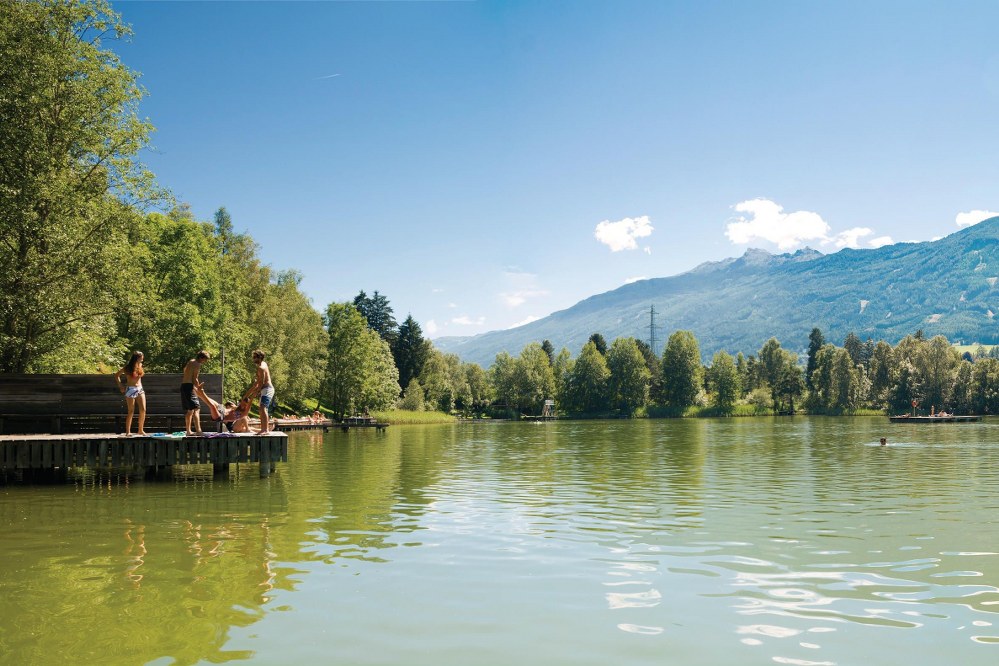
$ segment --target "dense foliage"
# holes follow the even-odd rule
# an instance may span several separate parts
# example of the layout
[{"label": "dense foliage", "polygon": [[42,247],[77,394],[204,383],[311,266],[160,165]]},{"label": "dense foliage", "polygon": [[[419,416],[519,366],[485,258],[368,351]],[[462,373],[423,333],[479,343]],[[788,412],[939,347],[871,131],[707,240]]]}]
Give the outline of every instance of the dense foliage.
[{"label": "dense foliage", "polygon": [[[435,348],[411,314],[399,325],[387,297],[376,290],[318,311],[300,289],[302,275],[262,264],[253,238],[240,232],[224,207],[209,221],[199,221],[185,205],[174,206],[135,156],[147,145],[152,126],[138,117],[137,106],[144,93],[136,78],[103,43],[129,34],[105,0],[11,0],[0,4],[0,271],[0,372],[86,372],[116,370],[132,349],[144,350],[147,372],[176,372],[201,348],[213,353],[209,372],[225,369],[227,396],[237,396],[252,380],[251,350],[265,350],[280,400],[293,407],[317,402],[335,415],[398,408],[474,414],[539,414],[550,399],[563,414],[613,416],[652,414],[684,415],[699,407],[716,414],[808,411],[838,414],[873,408],[894,413],[938,409],[964,413],[999,413],[999,358],[958,353],[943,336],[906,335],[895,346],[848,332],[838,348],[812,322],[829,320],[829,314],[796,307],[780,327],[799,326],[796,337],[811,328],[805,362],[772,337],[754,354],[716,352],[706,368],[693,330],[674,331],[661,351],[626,335],[608,342],[602,332],[592,332],[576,358],[547,339],[525,343],[518,357],[502,351],[487,370]],[[717,304],[687,303],[715,321],[754,321],[759,332],[777,325],[749,305],[767,302],[777,272],[785,289],[804,283],[815,301],[811,270],[834,267],[860,255],[824,258],[808,253],[784,258],[746,257],[734,263],[700,268],[668,284],[688,286],[678,302],[697,290],[690,288],[738,271],[739,307],[726,311]],[[955,265],[933,261],[930,274],[948,289],[962,287],[960,326],[983,313],[984,276],[970,287],[962,281],[999,246],[987,223],[954,236],[970,248]],[[868,293],[850,292],[843,301],[869,315],[902,306],[894,287],[886,286],[884,304]],[[921,261],[913,248],[879,250],[901,262]],[[867,271],[867,289],[882,276]],[[646,308],[648,300],[634,299],[636,307]]]}]

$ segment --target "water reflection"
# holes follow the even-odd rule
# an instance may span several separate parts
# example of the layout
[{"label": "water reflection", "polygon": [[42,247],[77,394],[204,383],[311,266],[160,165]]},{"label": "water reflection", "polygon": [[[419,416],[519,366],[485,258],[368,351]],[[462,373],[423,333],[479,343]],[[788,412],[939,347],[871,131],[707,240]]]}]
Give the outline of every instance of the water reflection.
[{"label": "water reflection", "polygon": [[238,472],[227,481],[212,482],[210,471],[180,474],[173,482],[144,483],[129,472],[78,474],[62,486],[9,486],[3,489],[0,518],[4,534],[0,554],[5,565],[0,631],[0,662],[12,657],[11,663],[146,663],[168,655],[172,664],[193,664],[205,660],[219,662],[252,657],[251,651],[226,648],[232,628],[248,626],[262,619],[271,588],[293,589],[292,568],[277,564],[277,555],[270,547],[271,513],[284,514],[288,501],[277,479],[262,480]]},{"label": "water reflection", "polygon": [[480,662],[484,653],[499,663],[589,664],[728,663],[845,664],[870,661],[870,645],[886,646],[894,664],[993,663],[999,635],[999,558],[993,515],[999,506],[999,457],[990,444],[999,431],[989,423],[942,429],[891,429],[887,448],[877,445],[889,425],[882,419],[788,418],[394,427],[384,432],[296,433],[289,442],[290,460],[265,480],[250,465],[221,480],[196,467],[168,482],[146,483],[125,473],[80,476],[64,486],[11,485],[0,489],[0,560],[9,564],[0,585],[7,603],[0,609],[0,655],[18,655],[18,663],[49,663],[58,659],[112,663],[193,663],[252,659],[266,664],[311,661],[359,664],[409,663],[417,653],[442,666]]}]

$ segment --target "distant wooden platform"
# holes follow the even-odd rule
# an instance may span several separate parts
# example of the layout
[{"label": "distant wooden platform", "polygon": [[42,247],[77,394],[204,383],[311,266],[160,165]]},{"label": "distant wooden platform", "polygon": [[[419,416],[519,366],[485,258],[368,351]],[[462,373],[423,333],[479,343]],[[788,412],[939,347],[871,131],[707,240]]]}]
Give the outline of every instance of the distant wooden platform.
[{"label": "distant wooden platform", "polygon": [[353,417],[348,417],[334,424],[333,427],[337,427],[346,432],[353,428],[374,428],[379,431],[386,429],[389,424],[376,421],[373,417],[365,416],[357,416]]},{"label": "distant wooden platform", "polygon": [[274,429],[281,432],[319,430],[327,432],[332,423],[330,420],[324,420],[317,422],[312,422],[307,419],[272,419],[271,423]]},{"label": "distant wooden platform", "polygon": [[115,434],[87,434],[65,435],[40,434],[0,436],[0,470],[54,469],[72,467],[125,467],[154,468],[178,465],[210,464],[220,466],[236,463],[261,463],[261,475],[272,470],[273,463],[288,461],[287,434],[273,431],[267,435],[241,434],[225,437],[126,436]]},{"label": "distant wooden platform", "polygon": [[892,423],[941,423],[964,422],[974,422],[981,421],[983,417],[980,415],[973,415],[959,416],[955,415],[941,416],[936,415],[932,416],[921,416],[900,415],[888,417]]}]

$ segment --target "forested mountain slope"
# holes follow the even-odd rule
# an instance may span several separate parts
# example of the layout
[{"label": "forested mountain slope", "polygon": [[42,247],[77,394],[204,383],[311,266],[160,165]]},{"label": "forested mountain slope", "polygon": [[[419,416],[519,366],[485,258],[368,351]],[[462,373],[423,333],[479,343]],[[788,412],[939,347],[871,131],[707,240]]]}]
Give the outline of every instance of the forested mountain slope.
[{"label": "forested mountain slope", "polygon": [[592,333],[599,332],[609,341],[623,335],[649,340],[650,306],[656,306],[658,354],[670,332],[681,329],[693,331],[707,360],[717,351],[755,353],[769,337],[776,337],[786,349],[805,350],[811,328],[819,326],[828,341],[840,344],[851,330],[862,339],[886,340],[892,344],[921,328],[927,336],[944,335],[953,341],[998,343],[999,337],[994,316],[999,310],[999,216],[931,242],[896,244],[868,250],[845,249],[827,256],[809,249],[779,256],[751,248],[741,258],[703,264],[681,275],[639,281],[587,299],[526,326],[464,338],[440,338],[434,344],[444,351],[458,354],[463,360],[489,366],[499,351],[517,355],[526,344],[549,339],[557,350],[564,346],[575,356]]}]

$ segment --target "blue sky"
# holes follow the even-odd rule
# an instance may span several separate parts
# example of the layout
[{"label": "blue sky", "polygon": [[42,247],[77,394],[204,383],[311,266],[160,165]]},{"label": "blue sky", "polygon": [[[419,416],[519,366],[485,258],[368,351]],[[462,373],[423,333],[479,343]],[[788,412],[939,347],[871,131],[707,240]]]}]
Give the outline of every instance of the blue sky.
[{"label": "blue sky", "polygon": [[257,240],[267,264],[304,273],[303,288],[318,309],[376,289],[388,297],[399,321],[411,313],[430,337],[473,334],[522,324],[638,278],[669,276],[758,246],[775,252],[810,246],[823,251],[941,237],[999,210],[999,45],[993,37],[999,14],[997,2],[593,2],[117,2],[113,6],[134,29],[132,41],[115,47],[149,92],[140,109],[158,129],[144,158],[162,183],[206,221],[222,205]]}]

